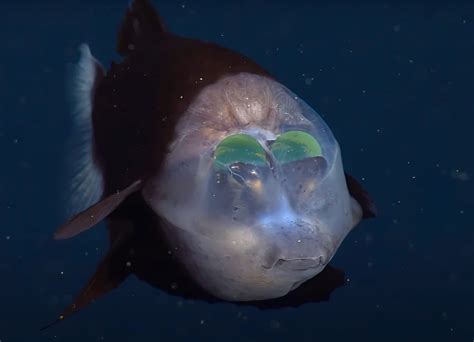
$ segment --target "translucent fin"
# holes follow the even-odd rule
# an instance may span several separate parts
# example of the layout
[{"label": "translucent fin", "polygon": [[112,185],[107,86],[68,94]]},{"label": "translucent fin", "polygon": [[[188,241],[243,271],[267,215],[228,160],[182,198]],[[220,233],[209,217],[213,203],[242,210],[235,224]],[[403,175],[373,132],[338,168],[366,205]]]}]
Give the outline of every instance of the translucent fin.
[{"label": "translucent fin", "polygon": [[76,215],[64,225],[60,227],[54,235],[55,239],[67,239],[75,236],[91,228],[104,219],[110,214],[129,196],[141,188],[141,181],[138,180],[123,190],[115,193],[103,199],[97,203]]},{"label": "translucent fin", "polygon": [[80,46],[80,59],[78,63],[74,68],[74,73],[72,81],[73,117],[73,121],[74,127],[72,133],[72,153],[68,161],[72,166],[72,178],[68,208],[68,214],[72,214],[80,211],[88,207],[99,200],[103,191],[103,181],[101,172],[94,159],[94,147],[92,127],[92,117],[94,93],[96,86],[104,76],[104,69],[100,64],[92,55],[88,46],[84,44]]}]

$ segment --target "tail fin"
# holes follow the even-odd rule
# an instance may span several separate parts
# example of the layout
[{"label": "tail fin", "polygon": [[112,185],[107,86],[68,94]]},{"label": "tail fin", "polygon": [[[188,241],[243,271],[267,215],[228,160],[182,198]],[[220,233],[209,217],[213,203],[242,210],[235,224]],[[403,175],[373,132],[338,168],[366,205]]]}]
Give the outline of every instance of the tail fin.
[{"label": "tail fin", "polygon": [[126,56],[145,42],[151,40],[155,39],[166,32],[158,13],[151,4],[149,0],[133,0],[126,13],[121,26],[118,36],[117,51],[121,56]]}]

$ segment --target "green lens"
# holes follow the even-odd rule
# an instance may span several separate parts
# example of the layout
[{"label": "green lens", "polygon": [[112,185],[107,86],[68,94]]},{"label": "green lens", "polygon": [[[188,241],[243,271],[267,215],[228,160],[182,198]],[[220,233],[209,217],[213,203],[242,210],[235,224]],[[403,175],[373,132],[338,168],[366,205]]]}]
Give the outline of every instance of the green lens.
[{"label": "green lens", "polygon": [[321,147],[315,138],[306,132],[300,131],[289,131],[279,136],[271,146],[271,150],[274,156],[279,162],[284,163],[300,160],[307,158],[321,156]]},{"label": "green lens", "polygon": [[218,169],[222,169],[233,163],[240,162],[255,165],[266,165],[266,158],[265,151],[256,139],[251,136],[244,134],[236,134],[224,138],[218,145],[215,151],[214,158],[214,166]]}]

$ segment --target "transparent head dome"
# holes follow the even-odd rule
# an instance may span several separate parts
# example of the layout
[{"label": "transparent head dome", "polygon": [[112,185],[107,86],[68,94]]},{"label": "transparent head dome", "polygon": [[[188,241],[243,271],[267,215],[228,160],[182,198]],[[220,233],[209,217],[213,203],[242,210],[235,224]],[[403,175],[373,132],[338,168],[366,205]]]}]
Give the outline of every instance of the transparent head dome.
[{"label": "transparent head dome", "polygon": [[[215,279],[215,283],[223,282],[219,277],[249,286],[256,283],[247,279],[265,279],[267,291],[272,288],[268,282],[275,285],[276,292],[288,292],[295,283],[276,281],[285,277],[277,276],[278,260],[317,260],[318,264],[305,277],[318,273],[332,257],[340,243],[354,224],[337,142],[328,127],[317,113],[289,90],[273,80],[251,74],[241,74],[225,78],[203,90],[176,127],[176,136],[159,176],[145,186],[144,195],[149,204],[167,223],[169,237],[187,251],[188,267],[201,270],[202,281],[212,284],[208,279]],[[213,289],[224,297],[237,289],[224,291],[222,284]],[[219,264],[209,266],[210,258]],[[253,293],[248,287],[245,294]]]}]

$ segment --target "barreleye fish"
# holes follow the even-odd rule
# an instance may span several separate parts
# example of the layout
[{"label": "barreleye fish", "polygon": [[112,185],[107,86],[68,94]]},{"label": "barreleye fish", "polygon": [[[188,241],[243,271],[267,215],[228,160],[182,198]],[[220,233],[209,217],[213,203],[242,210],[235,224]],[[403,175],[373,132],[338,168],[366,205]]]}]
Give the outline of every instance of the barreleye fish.
[{"label": "barreleye fish", "polygon": [[248,58],[231,50],[212,43],[181,37],[167,31],[157,12],[148,0],[134,0],[128,8],[118,35],[117,51],[123,59],[106,70],[92,55],[87,45],[81,45],[75,88],[77,103],[75,121],[85,142],[77,157],[78,167],[72,196],[78,212],[55,232],[55,239],[67,239],[86,231],[105,219],[109,235],[110,248],[92,277],[74,301],[57,319],[63,319],[119,285],[131,274],[168,292],[185,297],[210,301],[227,301],[264,307],[294,306],[306,302],[326,299],[333,289],[344,284],[344,273],[328,265],[346,236],[362,219],[375,216],[375,206],[362,186],[343,170],[340,146],[326,123],[310,106],[266,70]]}]

